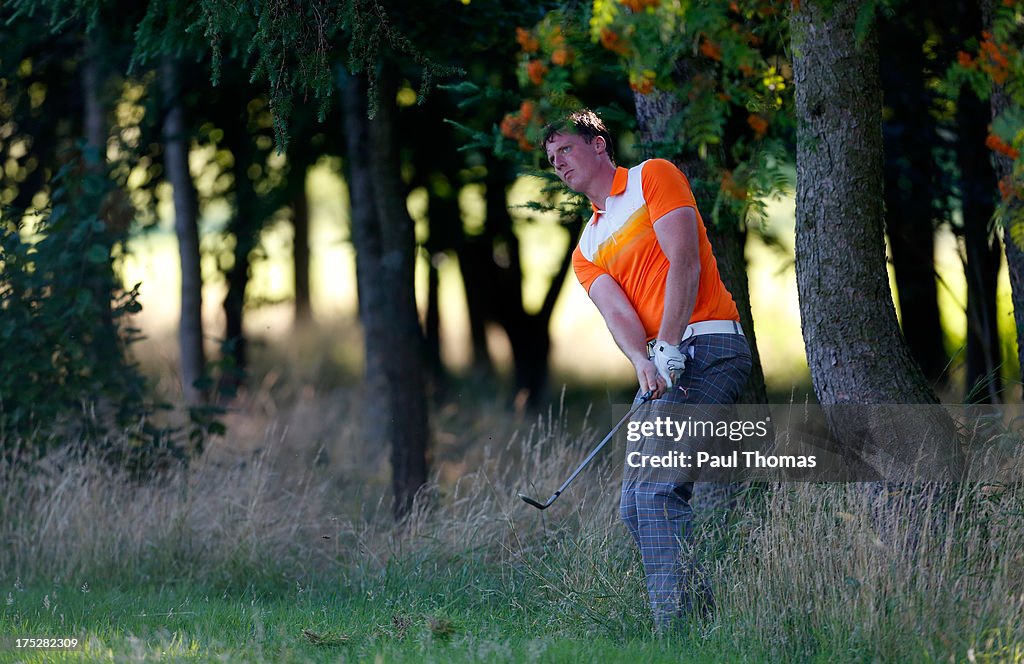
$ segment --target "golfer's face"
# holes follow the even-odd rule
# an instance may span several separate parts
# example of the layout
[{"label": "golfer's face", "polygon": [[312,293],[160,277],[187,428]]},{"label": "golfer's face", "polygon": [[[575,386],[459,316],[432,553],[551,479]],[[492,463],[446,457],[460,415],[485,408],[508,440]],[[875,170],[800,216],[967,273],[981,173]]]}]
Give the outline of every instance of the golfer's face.
[{"label": "golfer's face", "polygon": [[598,153],[599,141],[602,146],[604,140],[600,137],[595,137],[590,144],[581,136],[574,134],[566,134],[556,133],[547,143],[545,147],[548,159],[560,179],[573,190],[580,192],[586,189],[586,184],[599,165],[600,157]]}]

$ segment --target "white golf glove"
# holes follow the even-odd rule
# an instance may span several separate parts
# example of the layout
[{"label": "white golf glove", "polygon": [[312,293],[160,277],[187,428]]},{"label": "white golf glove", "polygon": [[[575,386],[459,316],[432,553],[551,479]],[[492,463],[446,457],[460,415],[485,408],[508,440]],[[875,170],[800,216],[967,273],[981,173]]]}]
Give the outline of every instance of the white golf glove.
[{"label": "white golf glove", "polygon": [[653,360],[660,376],[664,379],[669,389],[673,388],[680,380],[686,364],[686,358],[677,346],[659,339],[654,342],[654,355]]}]

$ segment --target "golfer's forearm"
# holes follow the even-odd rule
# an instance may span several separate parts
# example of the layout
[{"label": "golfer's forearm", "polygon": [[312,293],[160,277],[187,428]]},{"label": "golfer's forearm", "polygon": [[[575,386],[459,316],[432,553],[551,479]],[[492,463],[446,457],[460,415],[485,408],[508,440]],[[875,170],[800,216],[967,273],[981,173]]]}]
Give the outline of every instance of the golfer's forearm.
[{"label": "golfer's forearm", "polygon": [[589,294],[600,312],[615,342],[630,361],[636,366],[638,362],[647,360],[647,335],[640,318],[619,285],[607,275],[601,275],[591,286]]},{"label": "golfer's forearm", "polygon": [[611,311],[606,318],[606,324],[615,342],[629,360],[635,365],[639,362],[648,361],[646,333],[638,316],[632,310],[628,311]]},{"label": "golfer's forearm", "polygon": [[666,278],[666,284],[664,308],[661,324],[658,333],[658,338],[677,343],[682,337],[683,331],[688,323],[695,307],[700,273],[699,266],[680,262],[671,263]]}]

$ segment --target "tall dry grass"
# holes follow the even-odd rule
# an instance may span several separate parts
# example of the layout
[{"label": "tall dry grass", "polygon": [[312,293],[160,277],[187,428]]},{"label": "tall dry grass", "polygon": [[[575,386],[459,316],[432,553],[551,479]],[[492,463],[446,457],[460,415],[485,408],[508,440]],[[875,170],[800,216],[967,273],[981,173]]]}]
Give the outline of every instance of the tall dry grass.
[{"label": "tall dry grass", "polygon": [[[0,468],[0,575],[5,579],[40,577],[78,584],[111,577],[124,584],[181,580],[222,583],[346,577],[370,585],[397,560],[429,561],[433,569],[473,568],[488,576],[488,589],[536,620],[557,616],[566,629],[631,637],[650,630],[638,557],[616,515],[622,449],[607,452],[546,512],[538,512],[514,497],[519,489],[545,500],[606,430],[603,413],[571,426],[560,410],[531,422],[470,408],[439,415],[435,477],[406,523],[395,524],[389,514],[386,451],[358,439],[355,415],[359,408],[339,409],[345,395],[308,393],[287,408],[253,399],[241,407],[227,439],[209,448],[199,460],[157,482],[137,484],[101,462],[50,456],[29,474]],[[963,485],[933,494],[870,491],[863,484],[784,484],[745,497],[727,522],[712,518],[702,522],[697,543],[716,592],[717,617],[697,630],[708,646],[756,659],[806,659],[838,652],[856,659],[977,659],[1011,652],[1024,642],[1024,494],[1020,486]],[[486,435],[470,423],[487,420]]]}]

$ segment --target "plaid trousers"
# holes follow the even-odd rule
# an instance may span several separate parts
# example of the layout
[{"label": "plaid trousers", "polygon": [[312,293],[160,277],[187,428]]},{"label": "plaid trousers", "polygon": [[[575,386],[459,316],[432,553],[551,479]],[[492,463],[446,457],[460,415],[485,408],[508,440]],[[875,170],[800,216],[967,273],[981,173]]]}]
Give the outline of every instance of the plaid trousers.
[{"label": "plaid trousers", "polygon": [[[675,479],[663,469],[657,470],[657,477],[648,469],[632,469],[627,467],[622,487],[620,515],[640,549],[655,626],[661,631],[696,608],[710,610],[712,605],[710,586],[700,579],[699,569],[692,553],[692,534],[693,514],[689,501],[692,495],[693,483],[683,470]],[[745,337],[735,334],[711,334],[689,337],[680,347],[689,358],[679,385],[667,394],[641,408],[633,419],[650,421],[659,416],[678,414],[680,405],[690,408],[689,412],[700,412],[700,406],[735,403],[748,378],[751,367],[751,355]],[[639,442],[628,443],[627,452],[665,452],[665,442],[661,439],[642,438]]]}]

